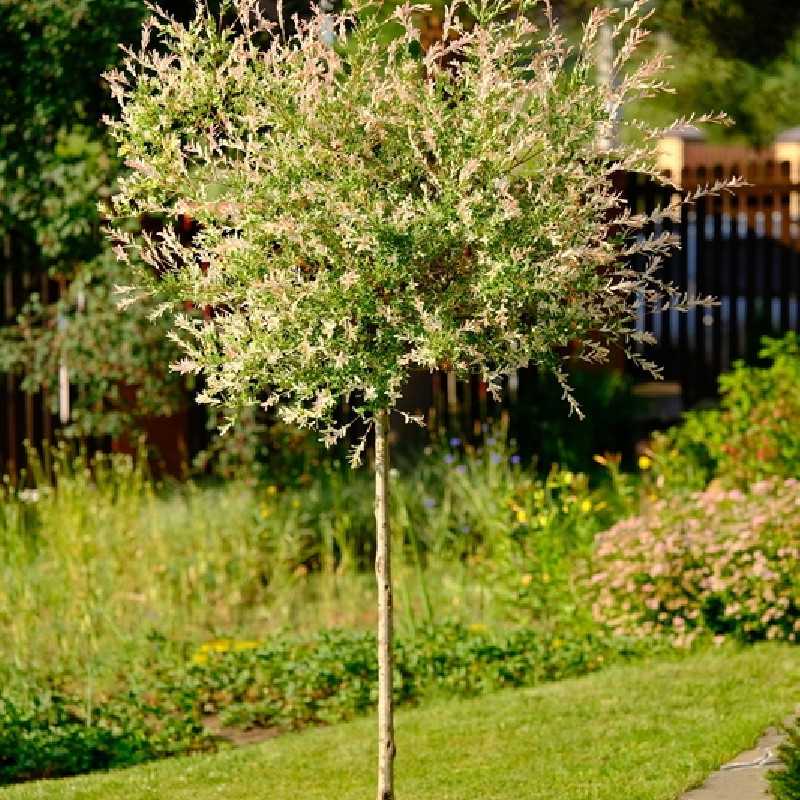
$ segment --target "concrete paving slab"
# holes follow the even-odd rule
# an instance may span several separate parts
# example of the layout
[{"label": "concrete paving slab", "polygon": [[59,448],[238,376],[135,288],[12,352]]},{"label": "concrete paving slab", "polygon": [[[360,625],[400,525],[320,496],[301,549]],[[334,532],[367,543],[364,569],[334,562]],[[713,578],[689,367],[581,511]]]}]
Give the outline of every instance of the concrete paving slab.
[{"label": "concrete paving slab", "polygon": [[753,749],[744,752],[710,776],[703,786],[684,794],[680,800],[764,800],[770,797],[766,776],[768,771],[777,767],[779,763],[775,755],[781,741],[781,734],[773,727],[764,734]]}]

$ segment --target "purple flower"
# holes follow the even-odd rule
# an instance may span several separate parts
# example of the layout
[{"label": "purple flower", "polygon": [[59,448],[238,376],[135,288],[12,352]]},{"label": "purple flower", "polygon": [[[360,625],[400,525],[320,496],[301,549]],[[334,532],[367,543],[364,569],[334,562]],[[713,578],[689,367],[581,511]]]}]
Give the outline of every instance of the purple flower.
[{"label": "purple flower", "polygon": [[436,504],[434,499],[433,501],[433,499],[429,497],[425,497],[423,500],[423,505],[426,509],[430,509],[434,508]]},{"label": "purple flower", "polygon": [[515,454],[511,456],[511,463],[516,465],[520,464],[521,460],[520,456],[517,454]]},{"label": "purple flower", "polygon": [[462,442],[462,441],[459,437],[454,437],[450,439],[449,443],[451,447],[456,448],[460,446]]},{"label": "purple flower", "polygon": [[487,439],[487,446],[491,447],[495,446],[496,442],[496,438],[495,437],[491,437]]},{"label": "purple flower", "polygon": [[444,461],[447,465],[452,464],[455,460],[455,456],[451,453],[447,453],[444,457]]},{"label": "purple flower", "polygon": [[492,452],[490,455],[490,460],[492,464],[499,464],[501,460],[502,460],[500,455],[498,453]]},{"label": "purple flower", "polygon": [[462,474],[466,473],[466,466],[462,464],[461,464],[456,467],[456,471],[460,474]]}]

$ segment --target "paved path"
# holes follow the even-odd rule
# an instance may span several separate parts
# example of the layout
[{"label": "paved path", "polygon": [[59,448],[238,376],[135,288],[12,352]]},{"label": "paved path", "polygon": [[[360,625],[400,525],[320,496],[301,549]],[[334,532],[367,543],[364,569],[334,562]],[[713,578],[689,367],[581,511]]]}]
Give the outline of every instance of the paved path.
[{"label": "paved path", "polygon": [[[703,786],[689,792],[682,796],[681,800],[765,800],[770,797],[765,773],[776,766],[774,755],[781,740],[779,733],[774,729],[769,729],[759,741],[754,749],[743,752],[727,765],[711,775]],[[750,766],[730,769],[733,764],[746,764],[762,761],[767,762],[758,766]]]}]

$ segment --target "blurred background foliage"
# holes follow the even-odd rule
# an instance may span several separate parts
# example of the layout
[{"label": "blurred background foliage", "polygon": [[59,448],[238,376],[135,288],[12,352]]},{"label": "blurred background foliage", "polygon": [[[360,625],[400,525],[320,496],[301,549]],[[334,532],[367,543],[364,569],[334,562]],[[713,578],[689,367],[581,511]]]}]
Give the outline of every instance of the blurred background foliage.
[{"label": "blurred background foliage", "polygon": [[[0,370],[22,374],[26,391],[57,386],[59,364],[68,363],[73,391],[72,419],[65,434],[78,437],[137,436],[148,416],[172,414],[189,406],[190,390],[166,369],[174,354],[160,327],[151,325],[146,304],[118,312],[111,300],[112,286],[121,280],[103,236],[98,202],[109,195],[121,167],[107,138],[100,118],[113,110],[101,73],[119,62],[119,43],[136,44],[146,9],[144,0],[24,0],[0,3],[0,237],[11,249],[0,271],[45,271],[70,288],[53,304],[34,294],[14,324],[0,328]],[[738,123],[730,136],[761,145],[800,119],[800,7],[776,0],[652,0],[655,45],[671,52],[675,66],[672,79],[678,91],[645,112],[654,120],[666,122],[676,115],[724,107]],[[631,430],[609,426],[610,409],[630,402],[621,378],[590,376],[575,379],[592,422],[569,420],[552,387],[543,384],[527,399],[531,412],[517,423],[523,450],[539,452],[542,465],[558,460],[572,463],[606,447],[616,434],[625,448]],[[574,36],[597,0],[554,0],[554,10]],[[264,455],[263,425],[255,420],[239,441],[229,443],[236,452],[247,439]],[[180,19],[192,15],[192,0],[167,0],[160,5]],[[237,456],[225,455],[227,444],[212,449],[216,460],[231,465]],[[304,3],[284,4],[285,13],[302,12]],[[48,395],[55,411],[57,392]]]},{"label": "blurred background foliage", "polygon": [[[653,11],[652,28],[658,34],[652,44],[671,55],[673,69],[669,78],[676,92],[650,103],[645,110],[654,122],[668,124],[676,117],[716,110],[726,111],[736,123],[735,129],[708,131],[711,135],[756,146],[768,145],[778,133],[797,124],[800,117],[800,97],[796,90],[800,74],[800,5],[786,0],[652,0],[645,5]],[[555,13],[574,30],[595,6],[603,4],[603,0],[553,0]],[[608,7],[626,8],[630,0],[605,0]]]}]

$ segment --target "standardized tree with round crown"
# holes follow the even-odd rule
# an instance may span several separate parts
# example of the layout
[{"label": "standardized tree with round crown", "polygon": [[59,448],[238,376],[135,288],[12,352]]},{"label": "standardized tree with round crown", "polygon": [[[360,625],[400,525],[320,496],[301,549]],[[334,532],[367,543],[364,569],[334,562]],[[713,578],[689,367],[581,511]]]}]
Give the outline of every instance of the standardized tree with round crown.
[{"label": "standardized tree with round crown", "polygon": [[[173,368],[203,375],[205,388],[198,400],[222,407],[231,426],[241,408],[261,405],[289,423],[316,430],[328,445],[341,440],[355,420],[374,433],[379,672],[379,800],[393,800],[392,595],[390,566],[388,436],[391,417],[411,371],[446,368],[461,376],[478,374],[496,395],[510,371],[532,365],[553,372],[574,406],[564,365],[566,351],[597,364],[607,360],[612,340],[645,367],[637,319],[646,308],[684,308],[696,302],[658,279],[658,265],[677,243],[669,232],[644,235],[649,226],[680,214],[682,199],[650,216],[631,214],[612,187],[615,171],[637,171],[657,178],[657,132],[630,118],[613,148],[604,143],[622,105],[663,90],[661,58],[639,58],[639,46],[646,37],[640,2],[621,12],[596,11],[587,21],[580,44],[569,46],[542,0],[455,2],[445,9],[441,38],[423,50],[418,23],[427,6],[354,2],[341,14],[317,10],[306,20],[268,20],[257,0],[225,0],[218,16],[199,3],[194,20],[184,27],[154,7],[137,51],[129,51],[123,68],[106,76],[122,110],[108,125],[131,172],[121,180],[110,213],[117,256],[129,265],[130,285],[118,287],[124,304],[148,295],[174,320],[172,336],[186,354]],[[618,51],[608,83],[596,81],[595,44],[602,25],[610,25]],[[197,231],[188,241],[176,221],[189,216]],[[143,218],[159,221],[156,234],[135,232]],[[364,434],[352,454],[357,464],[368,440]],[[348,420],[337,413],[343,400],[353,412]]]}]

